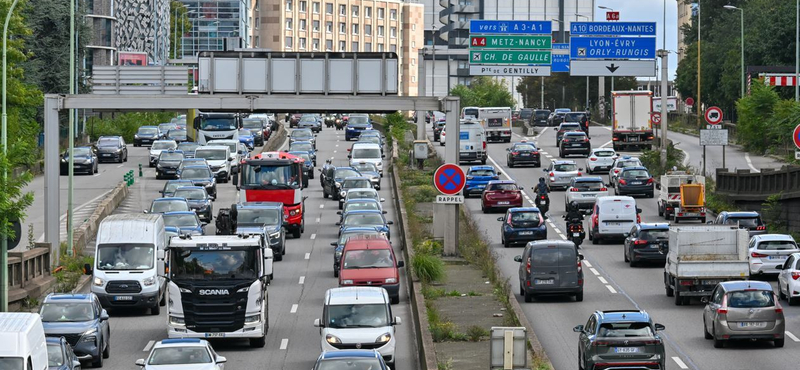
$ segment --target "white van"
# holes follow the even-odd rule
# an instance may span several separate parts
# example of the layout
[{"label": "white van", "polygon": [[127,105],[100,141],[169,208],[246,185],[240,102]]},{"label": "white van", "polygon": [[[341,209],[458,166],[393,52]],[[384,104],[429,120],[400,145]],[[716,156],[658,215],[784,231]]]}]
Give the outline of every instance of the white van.
[{"label": "white van", "polygon": [[197,148],[195,152],[195,158],[201,158],[206,160],[212,172],[219,182],[226,182],[230,179],[232,174],[231,167],[231,161],[230,147],[223,145],[216,145],[212,146],[202,146]]},{"label": "white van", "polygon": [[459,144],[459,164],[465,162],[480,162],[482,165],[486,163],[488,156],[486,149],[486,136],[485,129],[478,121],[470,119],[463,119],[460,121]]},{"label": "white van", "polygon": [[0,369],[39,370],[48,370],[48,357],[43,326],[39,314],[33,313],[0,313],[0,350]]},{"label": "white van", "polygon": [[168,242],[163,217],[159,214],[118,214],[109,216],[102,221],[98,229],[96,241],[95,267],[86,271],[92,274],[91,292],[97,295],[103,308],[149,308],[152,315],[159,315],[161,306],[166,304],[166,292],[164,252]]},{"label": "white van", "polygon": [[635,223],[639,222],[640,218],[639,214],[641,210],[637,208],[635,200],[629,196],[604,196],[596,198],[595,205],[594,205],[589,235],[589,239],[592,240],[593,244],[597,244],[604,240],[615,239],[624,239],[626,234],[630,231]]},{"label": "white van", "polygon": [[373,143],[354,143],[349,151],[348,157],[350,160],[350,165],[353,166],[358,163],[364,162],[375,164],[381,176],[383,176],[383,157],[385,156],[380,145]]},{"label": "white van", "polygon": [[230,149],[229,158],[232,159],[231,164],[230,164],[232,168],[238,168],[239,162],[247,156],[243,151],[243,147],[238,140],[225,139],[223,140],[212,140],[208,141],[206,145],[211,146],[226,146]]}]

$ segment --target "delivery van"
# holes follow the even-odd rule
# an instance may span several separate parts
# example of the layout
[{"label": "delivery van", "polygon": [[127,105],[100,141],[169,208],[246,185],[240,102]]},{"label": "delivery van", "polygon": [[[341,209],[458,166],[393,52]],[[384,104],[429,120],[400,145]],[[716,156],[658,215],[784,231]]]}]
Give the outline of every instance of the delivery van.
[{"label": "delivery van", "polygon": [[486,149],[486,135],[485,130],[481,124],[476,120],[472,119],[463,119],[460,121],[459,140],[459,164],[466,162],[479,162],[485,165],[488,157]]},{"label": "delivery van", "polygon": [[10,312],[0,313],[0,349],[1,369],[48,370],[48,358],[45,335],[41,319],[38,313]]}]

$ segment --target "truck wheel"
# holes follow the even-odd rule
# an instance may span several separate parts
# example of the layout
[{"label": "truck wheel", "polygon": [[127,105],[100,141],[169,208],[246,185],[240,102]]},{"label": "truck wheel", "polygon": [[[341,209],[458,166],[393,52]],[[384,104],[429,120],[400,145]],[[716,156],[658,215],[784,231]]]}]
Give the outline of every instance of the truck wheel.
[{"label": "truck wheel", "polygon": [[263,336],[259,338],[251,338],[249,341],[251,349],[252,348],[262,348],[265,346],[266,340],[266,336]]},{"label": "truck wheel", "polygon": [[665,288],[667,297],[672,297],[674,296],[674,292],[673,288],[669,285],[665,285]]},{"label": "truck wheel", "polygon": [[301,237],[301,232],[300,228],[297,228],[292,231],[292,237],[296,239]]},{"label": "truck wheel", "polygon": [[576,301],[578,302],[582,302],[583,300],[583,290],[579,291],[581,292],[576,293],[575,298]]},{"label": "truck wheel", "polygon": [[664,207],[663,209],[661,205],[659,205],[658,208],[658,216],[663,217],[664,215]]},{"label": "truck wheel", "polygon": [[674,291],[674,297],[675,305],[677,306],[681,306],[683,303],[683,296],[682,298],[679,291]]}]

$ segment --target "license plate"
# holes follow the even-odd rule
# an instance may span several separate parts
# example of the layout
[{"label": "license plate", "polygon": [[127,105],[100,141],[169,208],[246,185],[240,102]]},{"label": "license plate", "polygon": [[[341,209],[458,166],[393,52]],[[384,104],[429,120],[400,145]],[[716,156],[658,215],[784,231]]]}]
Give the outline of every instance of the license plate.
[{"label": "license plate", "polygon": [[109,157],[112,155],[110,154],[102,154],[103,157]]},{"label": "license plate", "polygon": [[508,205],[511,203],[508,201],[500,201],[496,204],[501,205]]},{"label": "license plate", "polygon": [[739,327],[742,328],[763,328],[767,326],[767,322],[739,322]]},{"label": "license plate", "polygon": [[206,333],[205,336],[207,338],[223,338],[225,335],[225,333]]},{"label": "license plate", "polygon": [[629,137],[628,136],[628,141],[631,142],[637,142],[639,141],[639,137],[633,136]]},{"label": "license plate", "polygon": [[703,280],[702,283],[704,285],[716,285],[720,283],[722,281],[720,280]]},{"label": "license plate", "polygon": [[582,197],[585,198],[593,198],[597,195],[593,194],[583,194]]},{"label": "license plate", "polygon": [[534,233],[531,231],[521,231],[520,230],[519,235],[531,235]]},{"label": "license plate", "polygon": [[117,301],[132,301],[133,299],[133,297],[131,296],[114,296],[114,300]]},{"label": "license plate", "polygon": [[640,181],[632,181],[631,184],[634,185],[640,185],[643,183]]},{"label": "license plate", "polygon": [[541,203],[539,204],[543,205],[547,205],[549,203],[545,200],[543,200],[539,202]]},{"label": "license plate", "polygon": [[621,223],[619,222],[606,222],[606,225],[611,226],[621,226]]},{"label": "license plate", "polygon": [[554,279],[545,279],[547,280],[541,279],[535,279],[534,281],[535,285],[553,285],[554,283]]},{"label": "license plate", "polygon": [[579,144],[571,144],[572,147],[579,147],[582,145],[578,143]]},{"label": "license plate", "polygon": [[786,258],[786,256],[768,256],[768,259],[773,260],[785,260]]},{"label": "license plate", "polygon": [[639,351],[639,347],[614,347],[614,352],[617,353],[638,353]]},{"label": "license plate", "polygon": [[530,153],[521,153],[521,156],[526,156],[524,157],[530,156]]},{"label": "license plate", "polygon": [[573,232],[573,237],[580,237],[580,233],[576,233],[578,232],[574,233]]}]

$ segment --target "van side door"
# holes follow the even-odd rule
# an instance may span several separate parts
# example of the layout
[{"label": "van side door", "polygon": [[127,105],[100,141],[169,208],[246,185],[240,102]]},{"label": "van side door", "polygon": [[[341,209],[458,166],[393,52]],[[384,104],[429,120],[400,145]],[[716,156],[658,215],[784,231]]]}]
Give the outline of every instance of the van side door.
[{"label": "van side door", "polygon": [[564,246],[558,247],[558,275],[559,279],[557,280],[562,288],[572,288],[578,286],[578,262],[579,262],[576,248]]}]

